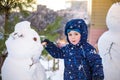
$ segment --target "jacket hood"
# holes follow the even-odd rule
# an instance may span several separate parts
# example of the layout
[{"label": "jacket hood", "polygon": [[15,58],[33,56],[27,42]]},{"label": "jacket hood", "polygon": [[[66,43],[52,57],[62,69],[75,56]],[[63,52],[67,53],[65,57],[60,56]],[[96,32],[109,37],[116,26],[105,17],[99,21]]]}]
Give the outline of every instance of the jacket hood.
[{"label": "jacket hood", "polygon": [[87,25],[83,19],[73,19],[69,21],[68,21],[65,26],[65,32],[64,30],[66,37],[67,35],[67,41],[70,43],[68,39],[68,35],[67,30],[70,29],[79,29],[80,30],[81,38],[81,39],[79,43],[86,43],[87,41],[88,34]]}]

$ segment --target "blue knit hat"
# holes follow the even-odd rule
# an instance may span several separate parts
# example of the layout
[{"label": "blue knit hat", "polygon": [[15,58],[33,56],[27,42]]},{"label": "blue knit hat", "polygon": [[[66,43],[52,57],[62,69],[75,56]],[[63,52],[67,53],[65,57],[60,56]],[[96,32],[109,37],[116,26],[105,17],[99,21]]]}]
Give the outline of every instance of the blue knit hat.
[{"label": "blue knit hat", "polygon": [[80,33],[80,30],[78,29],[68,29],[67,31],[67,35],[70,31],[75,31]]},{"label": "blue knit hat", "polygon": [[87,26],[87,25],[83,19],[73,19],[69,21],[68,21],[65,26],[65,34],[67,37],[68,42],[69,42],[68,37],[68,32],[72,30],[74,30],[80,33],[81,35],[81,42],[86,42],[87,40],[88,33]]}]

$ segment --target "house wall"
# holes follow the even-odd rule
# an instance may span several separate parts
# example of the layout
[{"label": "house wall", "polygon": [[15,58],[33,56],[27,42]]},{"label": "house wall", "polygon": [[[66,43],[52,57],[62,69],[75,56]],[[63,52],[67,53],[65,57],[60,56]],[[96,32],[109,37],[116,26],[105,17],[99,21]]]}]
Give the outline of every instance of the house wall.
[{"label": "house wall", "polygon": [[106,21],[106,16],[108,11],[110,7],[113,3],[113,1],[111,0],[92,0],[91,4],[92,3],[91,7],[92,5],[91,9],[92,7],[91,12],[91,20],[89,34],[89,42],[93,45],[95,45],[97,41],[99,38],[103,33],[104,32],[107,30]]}]

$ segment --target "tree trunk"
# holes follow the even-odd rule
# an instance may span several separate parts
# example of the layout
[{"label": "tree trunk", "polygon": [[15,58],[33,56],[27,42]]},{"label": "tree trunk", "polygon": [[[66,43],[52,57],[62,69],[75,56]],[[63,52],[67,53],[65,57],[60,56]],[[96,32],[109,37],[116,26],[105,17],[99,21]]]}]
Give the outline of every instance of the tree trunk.
[{"label": "tree trunk", "polygon": [[8,24],[9,13],[10,12],[6,10],[5,13],[5,18],[4,31],[4,41],[6,41],[7,37],[8,27],[7,22]]}]

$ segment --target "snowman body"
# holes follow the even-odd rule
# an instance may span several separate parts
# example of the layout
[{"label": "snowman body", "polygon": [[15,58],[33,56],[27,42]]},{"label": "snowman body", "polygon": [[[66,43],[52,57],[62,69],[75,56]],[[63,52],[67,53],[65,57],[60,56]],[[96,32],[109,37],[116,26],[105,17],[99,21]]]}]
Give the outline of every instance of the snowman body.
[{"label": "snowman body", "polygon": [[108,31],[104,32],[102,36],[99,38],[98,42],[98,46],[99,54],[101,55],[103,63],[103,67],[104,71],[105,80],[120,80],[120,65],[119,67],[120,61],[120,15],[119,17],[120,9],[120,3],[114,3],[109,10],[106,18],[106,22],[108,29]]},{"label": "snowman body", "polygon": [[39,36],[37,33],[37,32],[30,28],[30,23],[28,21],[24,21],[19,23],[15,25],[15,30],[14,32],[10,34],[9,38],[7,39],[5,43],[7,48],[8,54],[8,55],[2,67],[2,80],[46,80],[46,76],[44,68],[41,64],[39,60],[40,55],[43,49],[43,45],[42,47]]}]

